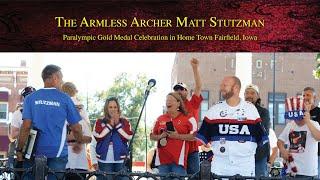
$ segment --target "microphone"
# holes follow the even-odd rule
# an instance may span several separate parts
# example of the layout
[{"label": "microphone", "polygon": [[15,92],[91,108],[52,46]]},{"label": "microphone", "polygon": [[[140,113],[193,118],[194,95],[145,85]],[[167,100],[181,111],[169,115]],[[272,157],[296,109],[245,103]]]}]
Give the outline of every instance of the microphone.
[{"label": "microphone", "polygon": [[154,87],[156,84],[156,80],[154,79],[150,79],[148,82],[148,87],[147,85],[146,91],[148,91],[149,92],[153,86]]}]

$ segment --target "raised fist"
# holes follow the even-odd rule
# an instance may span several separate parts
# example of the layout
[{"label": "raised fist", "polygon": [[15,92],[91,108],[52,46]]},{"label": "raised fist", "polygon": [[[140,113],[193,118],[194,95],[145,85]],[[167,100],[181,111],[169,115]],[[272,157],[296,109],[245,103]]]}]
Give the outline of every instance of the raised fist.
[{"label": "raised fist", "polygon": [[199,60],[195,58],[192,58],[190,62],[190,63],[193,68],[197,68],[199,65]]}]

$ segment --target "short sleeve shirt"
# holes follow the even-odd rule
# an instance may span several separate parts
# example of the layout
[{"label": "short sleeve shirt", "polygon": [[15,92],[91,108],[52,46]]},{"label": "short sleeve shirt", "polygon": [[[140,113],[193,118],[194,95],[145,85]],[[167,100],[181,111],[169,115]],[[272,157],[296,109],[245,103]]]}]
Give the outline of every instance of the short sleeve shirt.
[{"label": "short sleeve shirt", "polygon": [[66,137],[67,129],[65,125],[78,123],[81,119],[80,115],[70,97],[66,94],[60,91],[55,88],[45,88],[37,91],[28,96],[24,101],[23,120],[28,119],[32,121],[32,127],[38,131],[37,138],[35,155],[44,155],[49,158],[66,156],[68,154],[66,141]]}]

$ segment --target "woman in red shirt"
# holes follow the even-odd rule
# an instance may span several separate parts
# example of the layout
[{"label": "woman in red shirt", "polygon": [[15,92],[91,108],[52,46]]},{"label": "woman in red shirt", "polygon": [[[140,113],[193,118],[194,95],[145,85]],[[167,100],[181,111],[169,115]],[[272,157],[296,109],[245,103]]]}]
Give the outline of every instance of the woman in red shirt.
[{"label": "woman in red shirt", "polygon": [[155,165],[158,166],[159,172],[161,174],[165,174],[171,172],[176,173],[180,175],[186,175],[186,169],[187,157],[189,145],[185,141],[193,141],[195,138],[195,134],[197,130],[197,124],[195,118],[189,115],[184,106],[183,101],[178,93],[172,92],[167,95],[166,100],[167,113],[162,115],[158,117],[155,123],[152,133],[149,135],[152,140],[158,141],[158,145],[156,153]]}]

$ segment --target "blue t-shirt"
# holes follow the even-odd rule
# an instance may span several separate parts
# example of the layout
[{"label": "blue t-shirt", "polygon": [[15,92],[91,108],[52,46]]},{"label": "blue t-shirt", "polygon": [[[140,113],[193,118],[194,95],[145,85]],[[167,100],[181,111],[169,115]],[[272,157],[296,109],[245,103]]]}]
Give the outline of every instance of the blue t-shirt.
[{"label": "blue t-shirt", "polygon": [[55,88],[43,88],[29,95],[24,101],[23,119],[30,119],[34,128],[38,130],[37,145],[35,151],[35,155],[44,155],[49,158],[60,157],[66,156],[68,153],[67,145],[66,141],[67,127],[66,128],[67,123],[72,125],[79,122],[81,118],[73,102],[70,97],[66,94],[60,91]]}]

